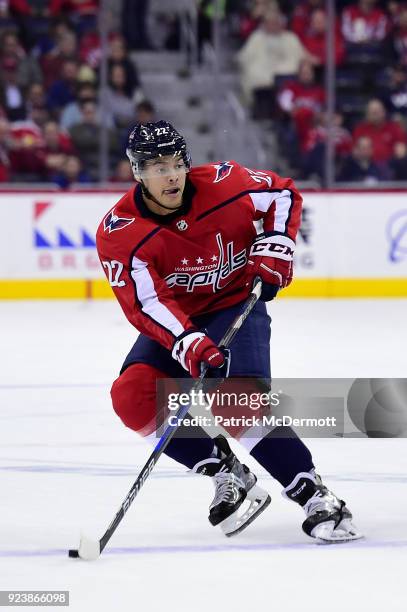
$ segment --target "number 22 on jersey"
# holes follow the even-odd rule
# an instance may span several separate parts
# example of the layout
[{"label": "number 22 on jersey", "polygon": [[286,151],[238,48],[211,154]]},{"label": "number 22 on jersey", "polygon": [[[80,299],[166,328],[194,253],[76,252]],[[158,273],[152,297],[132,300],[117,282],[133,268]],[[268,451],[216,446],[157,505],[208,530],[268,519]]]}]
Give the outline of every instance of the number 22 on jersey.
[{"label": "number 22 on jersey", "polygon": [[104,268],[107,270],[109,283],[110,283],[111,287],[122,287],[126,284],[124,280],[119,280],[123,270],[123,264],[115,259],[111,261],[103,261],[102,263]]}]

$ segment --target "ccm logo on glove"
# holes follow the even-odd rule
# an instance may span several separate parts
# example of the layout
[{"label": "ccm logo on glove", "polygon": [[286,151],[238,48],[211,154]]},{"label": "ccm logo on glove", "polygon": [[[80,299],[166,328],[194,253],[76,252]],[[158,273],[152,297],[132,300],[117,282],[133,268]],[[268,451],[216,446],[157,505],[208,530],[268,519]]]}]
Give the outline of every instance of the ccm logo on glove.
[{"label": "ccm logo on glove", "polygon": [[285,255],[292,259],[294,253],[293,249],[289,246],[276,243],[272,243],[261,240],[261,241],[253,243],[250,253],[252,255],[263,255],[268,253],[272,256],[279,257]]},{"label": "ccm logo on glove", "polygon": [[288,236],[276,234],[270,235],[264,234],[257,237],[250,250],[247,268],[249,280],[248,282],[252,285],[255,277],[258,276],[262,279],[263,285],[260,299],[264,301],[268,301],[274,298],[280,288],[288,287],[292,279],[292,266],[295,243]]}]

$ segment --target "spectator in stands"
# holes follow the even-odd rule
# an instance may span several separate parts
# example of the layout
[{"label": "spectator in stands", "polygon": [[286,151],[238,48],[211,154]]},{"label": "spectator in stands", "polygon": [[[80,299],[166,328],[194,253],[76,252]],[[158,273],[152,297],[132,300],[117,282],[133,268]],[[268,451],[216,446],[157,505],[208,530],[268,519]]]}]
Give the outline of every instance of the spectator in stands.
[{"label": "spectator in stands", "polygon": [[[109,54],[108,52],[109,66],[113,63],[121,63],[124,67],[126,71],[129,87],[134,88],[139,86],[139,81],[136,67],[129,57],[127,51],[125,38],[117,32],[111,31],[109,35]],[[86,33],[81,39],[79,52],[81,61],[95,70],[99,68],[102,52],[100,36],[98,30],[94,30]]]},{"label": "spectator in stands", "polygon": [[10,0],[10,6],[14,15],[18,21],[24,44],[27,49],[33,48],[39,39],[46,36],[50,21],[50,13],[49,6],[50,2],[47,0]]},{"label": "spectator in stands", "polygon": [[125,183],[132,182],[134,177],[128,159],[122,159],[118,161],[116,166],[114,175],[110,178],[110,182],[119,183]]},{"label": "spectator in stands", "polygon": [[[84,82],[79,84],[77,89],[76,98],[74,101],[65,106],[61,114],[60,123],[61,128],[68,130],[75,124],[82,122],[82,107],[85,102],[94,102],[97,106],[97,115],[98,121],[101,121],[101,110],[98,101],[98,93],[94,84],[90,82]],[[104,121],[109,128],[112,128],[114,124],[113,118],[108,107]]]},{"label": "spectator in stands", "polygon": [[7,31],[3,33],[0,43],[0,63],[6,62],[13,63],[15,67],[13,69],[16,73],[15,82],[20,87],[27,87],[31,83],[35,81],[42,82],[42,72],[35,58],[26,53],[16,32],[11,31]]},{"label": "spectator in stands", "polygon": [[109,54],[108,65],[110,70],[115,65],[120,65],[124,69],[126,77],[126,93],[131,96],[136,89],[140,87],[140,81],[134,64],[130,59],[127,53],[124,37],[120,36],[115,36],[110,40],[109,47]]},{"label": "spectator in stands", "polygon": [[9,182],[11,177],[10,168],[10,159],[9,155],[10,145],[10,124],[8,120],[4,118],[0,118],[0,182]]},{"label": "spectator in stands", "polygon": [[57,17],[62,14],[68,17],[74,28],[80,35],[97,27],[97,16],[99,8],[99,0],[50,0],[50,5],[49,9],[52,17]]},{"label": "spectator in stands", "polygon": [[65,155],[73,154],[74,151],[71,139],[69,134],[60,129],[59,124],[53,120],[48,120],[43,127],[43,134],[46,151],[50,153],[61,153]]},{"label": "spectator in stands", "polygon": [[47,122],[51,119],[50,112],[46,106],[39,106],[37,107],[32,107],[30,111],[27,114],[26,120],[32,122],[42,130]]},{"label": "spectator in stands", "polygon": [[47,97],[48,106],[54,114],[58,118],[62,110],[67,104],[75,100],[77,83],[78,65],[76,61],[72,60],[65,60],[62,65],[61,78],[53,83],[48,90],[48,99]]},{"label": "spectator in stands", "polygon": [[400,14],[403,9],[403,4],[400,4],[398,0],[390,0],[386,2],[386,8],[388,16],[393,27],[398,27],[399,23]]},{"label": "spectator in stands", "polygon": [[71,26],[67,20],[62,18],[56,18],[50,21],[46,32],[41,36],[36,38],[35,43],[31,51],[36,57],[41,58],[57,46],[58,40],[66,33],[70,33],[73,31]]},{"label": "spectator in stands", "polygon": [[387,71],[388,75],[388,83],[383,88],[381,98],[387,110],[392,118],[407,119],[407,66],[396,65],[394,66],[390,66]]},{"label": "spectator in stands", "polygon": [[129,123],[134,117],[134,108],[135,104],[142,96],[140,90],[130,90],[126,77],[126,72],[124,68],[121,64],[112,64],[109,71],[109,85],[105,94],[105,104],[112,114],[117,127],[122,128],[126,128]]},{"label": "spectator in stands", "polygon": [[42,180],[44,166],[42,152],[44,145],[43,133],[41,123],[47,117],[47,113],[46,109],[33,108],[31,112],[25,120],[13,122],[11,125],[10,138],[11,136],[10,157],[10,164],[12,173],[20,180],[31,181],[38,181]]},{"label": "spectator in stands", "polygon": [[[327,113],[324,111],[315,116],[314,126],[308,131],[307,138],[303,145],[301,156],[302,178],[316,177],[324,179],[326,146],[329,126]],[[335,111],[331,128],[335,151],[335,157],[336,163],[340,165],[342,160],[352,151],[352,138],[351,134],[343,125],[344,119],[342,113]]]},{"label": "spectator in stands", "polygon": [[43,129],[44,147],[42,151],[44,167],[44,175],[48,180],[56,173],[61,172],[66,162],[67,156],[74,154],[74,148],[70,137],[68,133],[61,131],[57,122],[52,120],[46,122]]},{"label": "spectator in stands", "polygon": [[[25,15],[23,16],[33,15],[35,11],[32,5],[36,5],[36,0],[8,0],[9,7],[13,14],[17,14],[18,16]],[[44,2],[41,3],[44,5]]]},{"label": "spectator in stands", "polygon": [[16,20],[10,11],[10,3],[6,0],[2,0],[0,3],[0,37],[2,37],[4,33],[12,31],[16,32],[18,29],[18,25]]},{"label": "spectator in stands", "polygon": [[17,31],[4,31],[1,36],[0,55],[1,60],[4,60],[6,58],[10,58],[15,59],[18,63],[27,55],[18,37]]},{"label": "spectator in stands", "polygon": [[42,83],[35,82],[30,85],[27,91],[26,96],[26,112],[28,113],[34,108],[42,108],[46,106],[46,94],[44,86]]},{"label": "spectator in stands", "polygon": [[307,53],[295,33],[285,30],[284,18],[280,11],[270,10],[262,23],[261,27],[252,33],[239,53],[238,58],[241,70],[241,85],[247,102],[252,104],[257,94],[264,99],[268,95],[273,99],[275,77],[279,75],[292,75],[297,74],[301,60],[307,57]]},{"label": "spectator in stands", "polygon": [[269,10],[278,10],[278,5],[276,0],[251,0],[249,7],[249,11],[242,13],[240,21],[240,36],[242,40],[246,40],[261,24]]},{"label": "spectator in stands", "polygon": [[24,119],[26,113],[25,108],[23,91],[17,82],[17,72],[18,64],[15,58],[9,56],[2,59],[0,65],[0,95],[1,104],[7,116],[10,121],[18,121]]},{"label": "spectator in stands", "polygon": [[78,44],[76,36],[74,32],[70,30],[67,30],[57,37],[55,46],[46,54],[41,59],[41,66],[44,78],[44,83],[47,88],[51,86],[54,82],[60,78],[61,72],[63,69],[64,62],[68,60],[78,61]]},{"label": "spectator in stands", "polygon": [[91,30],[82,36],[80,40],[79,46],[80,60],[87,65],[96,70],[99,67],[102,55],[101,41],[100,36],[98,30]]},{"label": "spectator in stands", "polygon": [[394,49],[397,57],[397,61],[405,67],[407,68],[407,6],[404,6],[400,11],[398,25],[394,33],[393,38]]},{"label": "spectator in stands", "polygon": [[342,16],[342,30],[345,41],[356,45],[371,45],[383,43],[390,29],[390,23],[386,13],[376,6],[378,0],[359,0],[357,4],[353,4],[344,10]]},{"label": "spectator in stands", "polygon": [[294,10],[292,16],[290,29],[302,40],[309,29],[310,25],[311,16],[316,9],[324,9],[325,5],[325,0],[300,0]]},{"label": "spectator in stands", "polygon": [[91,83],[85,82],[85,83],[78,85],[75,100],[65,106],[61,113],[59,123],[62,128],[69,130],[75,123],[79,123],[82,119],[82,115],[81,108],[83,103],[89,101],[96,103],[97,97],[97,92],[95,86]]},{"label": "spectator in stands", "polygon": [[407,135],[405,130],[399,122],[388,120],[386,116],[386,111],[382,102],[378,99],[371,99],[367,104],[365,120],[356,125],[353,132],[353,138],[356,140],[363,136],[369,137],[373,143],[373,160],[376,162],[382,162],[387,163],[392,156],[395,144],[399,142],[403,143],[407,142]]},{"label": "spectator in stands", "polygon": [[391,175],[392,180],[398,181],[402,181],[407,182],[407,146],[405,143],[397,142],[394,148],[393,156],[389,163]]},{"label": "spectator in stands", "polygon": [[92,182],[91,175],[83,169],[81,160],[77,157],[72,155],[67,157],[63,166],[59,173],[55,174],[52,178],[52,181],[57,184],[63,189],[67,189],[74,184],[87,184]]},{"label": "spectator in stands", "polygon": [[[85,168],[89,173],[93,180],[97,180],[99,167],[99,155],[98,144],[100,135],[101,125],[97,112],[97,107],[95,102],[87,101],[82,104],[82,120],[78,123],[72,126],[69,131],[74,146],[80,158],[83,162]],[[120,145],[119,140],[113,130],[108,130],[109,152],[112,158],[120,155]]]},{"label": "spectator in stands", "polygon": [[[323,9],[314,9],[310,15],[308,27],[301,34],[300,39],[305,48],[312,57],[315,65],[320,66],[324,66],[326,61],[326,43],[327,21],[326,14]],[[343,62],[345,55],[345,48],[343,38],[341,32],[340,27],[335,28],[335,59],[337,66]]]},{"label": "spectator in stands", "polygon": [[351,155],[344,160],[342,167],[338,175],[337,180],[343,182],[362,182],[367,184],[371,184],[385,179],[389,177],[388,172],[385,167],[378,164],[373,160],[373,144],[371,138],[365,136],[361,136],[355,140]]},{"label": "spectator in stands", "polygon": [[33,11],[31,9],[29,0],[8,0],[8,4],[9,8],[13,14],[22,15],[31,15]]},{"label": "spectator in stands", "polygon": [[280,89],[277,97],[280,108],[293,120],[299,142],[302,150],[307,139],[309,130],[313,127],[315,114],[322,112],[325,101],[325,89],[315,82],[315,76],[312,64],[309,60],[302,60],[296,80],[287,80]]},{"label": "spectator in stands", "polygon": [[[102,52],[101,42],[99,30],[95,29],[88,32],[81,37],[79,48],[79,53],[81,61],[95,70],[99,68]],[[113,56],[114,61],[124,61],[130,79],[136,80],[137,76],[137,72],[134,65],[128,57],[124,36],[110,29],[109,38],[109,60]],[[115,41],[121,41],[117,45]]]}]

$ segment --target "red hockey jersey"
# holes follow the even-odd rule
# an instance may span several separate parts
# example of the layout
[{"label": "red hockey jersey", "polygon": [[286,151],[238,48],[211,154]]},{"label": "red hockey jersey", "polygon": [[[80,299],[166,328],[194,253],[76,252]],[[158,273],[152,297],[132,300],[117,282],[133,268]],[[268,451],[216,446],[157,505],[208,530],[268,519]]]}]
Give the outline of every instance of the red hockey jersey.
[{"label": "red hockey jersey", "polygon": [[345,41],[351,43],[365,43],[384,40],[389,31],[390,23],[386,14],[379,8],[373,8],[366,12],[361,10],[359,6],[355,4],[344,9],[342,17],[342,31]]},{"label": "red hockey jersey", "polygon": [[249,170],[231,161],[193,168],[188,174],[181,208],[165,216],[155,215],[145,205],[139,184],[127,192],[102,220],[97,232],[97,250],[108,280],[128,320],[142,333],[159,342],[168,349],[172,348],[175,338],[192,326],[190,317],[226,308],[245,299],[249,293],[245,270],[249,251],[256,234],[255,221],[263,220],[264,231],[285,235],[295,242],[300,220],[302,199],[291,180],[283,178],[272,172]]}]

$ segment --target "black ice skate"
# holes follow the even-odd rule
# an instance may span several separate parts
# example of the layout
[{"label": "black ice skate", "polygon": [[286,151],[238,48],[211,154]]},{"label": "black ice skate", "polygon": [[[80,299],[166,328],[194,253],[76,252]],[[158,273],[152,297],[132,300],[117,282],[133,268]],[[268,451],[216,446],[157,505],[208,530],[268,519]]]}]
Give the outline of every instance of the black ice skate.
[{"label": "black ice skate", "polygon": [[290,485],[283,490],[282,494],[289,499],[296,502],[302,506],[307,516],[302,525],[303,531],[311,537],[316,538],[319,543],[340,543],[358,539],[364,536],[356,530],[352,522],[352,515],[344,501],[335,496],[331,491],[324,486],[320,477],[312,471],[308,473],[299,473]]},{"label": "black ice skate", "polygon": [[[215,441],[218,450],[219,458],[212,457],[198,463],[191,471],[212,477],[215,487],[215,496],[209,508],[209,521],[214,526],[219,525],[226,536],[231,536],[239,533],[258,517],[269,504],[271,499],[267,492],[260,488],[257,484],[257,479],[247,466],[241,464],[230,448],[226,439],[222,436],[218,436]],[[245,510],[242,506],[247,506],[245,502],[249,503]]]}]

